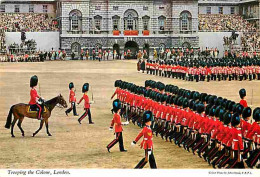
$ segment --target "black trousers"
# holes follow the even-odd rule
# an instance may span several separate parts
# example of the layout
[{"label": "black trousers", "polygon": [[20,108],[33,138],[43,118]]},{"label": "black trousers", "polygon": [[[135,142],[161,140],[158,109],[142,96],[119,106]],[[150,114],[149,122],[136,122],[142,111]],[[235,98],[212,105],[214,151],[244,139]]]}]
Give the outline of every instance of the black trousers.
[{"label": "black trousers", "polygon": [[107,148],[110,149],[117,143],[119,142],[119,147],[120,151],[123,151],[124,149],[123,141],[123,137],[122,132],[117,132],[119,133],[115,133],[116,137],[112,142],[107,145]]},{"label": "black trousers", "polygon": [[76,116],[77,114],[76,110],[76,106],[75,102],[71,102],[71,107],[65,111],[68,113],[70,113],[73,109],[73,115]]},{"label": "black trousers", "polygon": [[150,167],[152,169],[157,169],[157,168],[156,164],[155,159],[152,151],[150,155],[148,155],[148,149],[145,149],[145,157],[136,165],[135,169],[141,169],[145,166],[148,161],[149,161]]},{"label": "black trousers", "polygon": [[90,108],[86,109],[85,110],[85,111],[81,117],[80,116],[79,121],[82,121],[87,115],[89,119],[89,123],[92,123],[91,115]]}]

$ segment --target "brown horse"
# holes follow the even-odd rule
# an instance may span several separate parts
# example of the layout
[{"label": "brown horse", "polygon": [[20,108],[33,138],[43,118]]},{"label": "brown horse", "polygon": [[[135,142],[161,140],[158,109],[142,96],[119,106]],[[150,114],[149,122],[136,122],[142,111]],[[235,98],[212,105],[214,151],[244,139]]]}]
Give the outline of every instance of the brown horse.
[{"label": "brown horse", "polygon": [[[22,123],[24,119],[24,117],[32,118],[33,119],[37,119],[37,111],[33,112],[29,112],[29,106],[31,105],[21,103],[19,104],[13,105],[10,109],[7,119],[6,123],[5,128],[10,129],[11,126],[11,133],[12,137],[15,137],[13,132],[14,126],[17,120],[18,120],[18,124],[17,125],[21,131],[22,135],[23,136],[24,136],[24,132],[21,126]],[[52,110],[56,107],[55,106],[59,104],[60,105],[65,108],[67,108],[67,104],[62,95],[60,95],[44,103],[45,110],[42,114],[42,116],[43,120],[41,120],[39,129],[34,133],[33,134],[33,138],[42,128],[44,123],[45,123],[48,136],[52,136],[49,131],[48,126],[48,120],[51,115]],[[14,116],[13,122],[12,119],[12,113]]]}]

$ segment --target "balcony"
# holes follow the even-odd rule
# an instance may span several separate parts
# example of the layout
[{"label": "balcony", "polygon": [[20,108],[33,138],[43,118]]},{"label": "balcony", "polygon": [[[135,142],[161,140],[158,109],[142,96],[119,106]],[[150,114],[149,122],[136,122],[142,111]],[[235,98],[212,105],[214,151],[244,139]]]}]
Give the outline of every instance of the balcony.
[{"label": "balcony", "polygon": [[139,32],[136,30],[125,30],[124,33],[125,36],[138,36]]},{"label": "balcony", "polygon": [[143,36],[149,36],[150,35],[150,31],[148,30],[144,30],[143,32]]},{"label": "balcony", "polygon": [[114,36],[119,36],[120,35],[120,31],[118,30],[114,30],[113,33]]}]

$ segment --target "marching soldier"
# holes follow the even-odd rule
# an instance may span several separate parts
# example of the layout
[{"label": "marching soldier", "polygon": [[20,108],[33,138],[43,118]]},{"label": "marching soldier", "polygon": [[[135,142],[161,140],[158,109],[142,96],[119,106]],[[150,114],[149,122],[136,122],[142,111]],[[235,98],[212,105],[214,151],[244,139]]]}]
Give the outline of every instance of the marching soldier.
[{"label": "marching soldier", "polygon": [[120,113],[121,107],[121,101],[118,99],[117,99],[113,101],[113,110],[114,114],[113,118],[111,122],[110,130],[113,130],[113,126],[114,128],[116,137],[107,147],[108,152],[110,152],[110,149],[118,142],[119,142],[119,146],[120,152],[126,152],[128,151],[124,148],[123,141],[123,137],[122,132],[123,130],[122,125],[127,125],[130,123],[128,122],[123,122],[122,124],[121,119]]},{"label": "marching soldier", "polygon": [[239,92],[240,98],[241,98],[240,103],[244,108],[248,107],[248,106],[247,102],[245,98],[246,98],[246,90],[245,89],[241,89]]},{"label": "marching soldier", "polygon": [[151,123],[153,120],[153,115],[151,111],[145,111],[143,115],[143,123],[144,127],[137,137],[136,138],[136,139],[130,144],[135,145],[142,136],[144,137],[142,142],[141,145],[141,149],[142,147],[145,151],[145,157],[139,162],[135,168],[137,169],[140,168],[140,169],[144,167],[149,160],[150,166],[152,169],[156,169],[157,168],[155,160],[153,153],[153,144],[152,135],[153,135],[150,125],[151,127]]},{"label": "marching soldier", "polygon": [[76,99],[74,85],[72,81],[69,85],[70,92],[69,99],[70,104],[71,102],[71,107],[65,111],[65,112],[68,117],[68,113],[70,113],[73,109],[73,112],[74,116],[78,116],[78,115],[76,111]]},{"label": "marching soldier", "polygon": [[90,103],[89,98],[87,94],[89,89],[89,84],[87,83],[85,83],[82,88],[82,92],[84,93],[82,97],[78,103],[78,105],[80,104],[83,99],[85,101],[84,105],[84,109],[85,111],[82,116],[78,119],[79,124],[81,124],[81,122],[87,115],[89,119],[89,124],[94,124],[94,122],[92,122],[90,108]]}]

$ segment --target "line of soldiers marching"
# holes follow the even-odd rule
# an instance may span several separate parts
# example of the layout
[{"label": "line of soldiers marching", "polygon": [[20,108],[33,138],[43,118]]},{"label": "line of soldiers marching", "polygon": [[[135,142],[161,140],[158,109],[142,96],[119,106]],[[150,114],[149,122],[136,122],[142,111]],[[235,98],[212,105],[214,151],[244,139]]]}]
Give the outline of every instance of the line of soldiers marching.
[{"label": "line of soldiers marching", "polygon": [[[192,152],[205,160],[215,168],[245,168],[245,162],[249,168],[253,168],[259,162],[260,154],[260,108],[257,108],[253,111],[248,107],[245,99],[246,95],[246,91],[242,88],[239,93],[241,98],[240,104],[233,101],[214,95],[187,90],[179,88],[173,85],[165,85],[162,83],[149,80],[145,81],[145,87],[135,85],[135,84],[118,80],[114,83],[117,88],[116,93],[118,98],[122,103],[122,109],[121,114],[129,120],[142,127],[142,114],[146,111],[151,111],[155,118],[152,122],[151,127],[156,136],[160,135],[162,139],[173,142],[180,147]],[[250,123],[251,114],[255,122],[252,124]],[[256,168],[260,168],[259,164]]]},{"label": "line of soldiers marching", "polygon": [[206,81],[208,82],[212,80],[216,81],[227,80],[229,81],[234,80],[240,80],[238,81],[247,80],[256,80],[254,79],[260,80],[260,60],[256,59],[255,60],[251,59],[251,61],[246,60],[240,63],[236,61],[223,60],[220,62],[216,62],[216,60],[211,61],[207,59],[208,60],[192,61],[188,60],[180,61],[169,60],[167,61],[163,61],[155,60],[157,61],[147,60],[145,65],[147,74],[155,75],[164,77],[180,79],[190,81],[195,81],[197,82],[202,81]]}]

